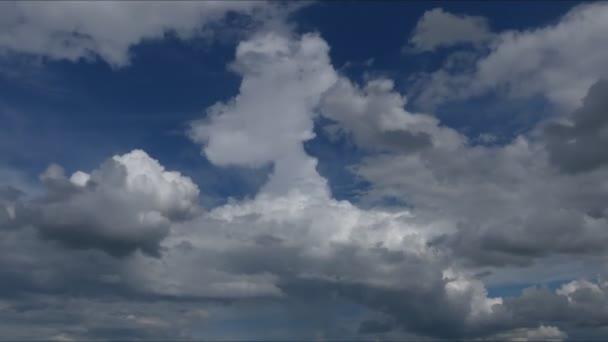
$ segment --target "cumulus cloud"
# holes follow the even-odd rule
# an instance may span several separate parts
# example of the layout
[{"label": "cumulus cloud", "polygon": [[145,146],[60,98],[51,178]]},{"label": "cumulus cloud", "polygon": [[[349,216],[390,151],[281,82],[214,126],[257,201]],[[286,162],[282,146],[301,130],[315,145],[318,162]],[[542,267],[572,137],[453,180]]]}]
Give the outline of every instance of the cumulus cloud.
[{"label": "cumulus cloud", "polygon": [[[316,160],[303,152],[302,143],[311,138],[315,110],[321,103],[323,94],[339,81],[329,62],[327,44],[315,34],[291,38],[270,33],[256,37],[238,46],[234,67],[243,77],[239,95],[226,104],[212,106],[211,117],[192,123],[191,138],[203,144],[203,153],[216,165],[240,165],[253,167],[265,163],[273,163],[274,169],[267,182],[254,198],[221,206],[190,222],[185,223],[162,243],[169,252],[161,260],[148,261],[145,257],[132,259],[131,281],[141,284],[154,293],[238,298],[244,296],[312,297],[335,293],[344,298],[394,318],[398,327],[433,336],[463,335],[471,329],[470,324],[492,313],[492,305],[500,303],[500,299],[489,299],[482,283],[453,271],[445,273],[444,260],[426,242],[445,231],[442,224],[419,226],[407,211],[395,212],[359,209],[348,202],[334,200],[329,193],[326,182],[315,170]],[[392,92],[391,82],[378,81],[369,85],[367,91],[380,97],[363,106],[361,115],[371,115],[374,105],[381,106],[382,99],[395,99],[386,105],[388,120],[400,118],[389,110],[397,110],[403,100]],[[215,261],[197,275],[185,271],[200,260]],[[350,84],[342,83],[347,99],[363,96]],[[429,116],[420,118],[422,128],[435,121]],[[446,309],[427,311],[429,301]],[[438,321],[446,324],[445,330],[433,331]],[[206,276],[208,286],[191,287],[192,283],[201,284]],[[441,130],[431,126],[435,137],[442,137]],[[336,104],[335,116],[339,119],[343,109]],[[222,284],[223,291],[217,293],[216,284]],[[268,144],[268,136],[273,136],[273,144]]]},{"label": "cumulus cloud", "polygon": [[[601,141],[604,128],[601,119],[603,82],[592,87],[583,107],[568,117],[539,126],[529,134],[519,136],[504,145],[486,146],[475,145],[465,136],[451,128],[442,126],[432,115],[408,113],[405,98],[394,90],[390,80],[374,80],[361,89],[345,80],[340,80],[324,97],[320,108],[323,115],[334,121],[330,134],[345,133],[359,146],[370,151],[380,150],[388,153],[368,155],[352,169],[372,186],[363,199],[373,203],[386,198],[395,198],[411,207],[417,224],[443,224],[444,232],[428,242],[441,250],[450,250],[474,265],[506,266],[513,265],[527,266],[544,257],[562,254],[585,256],[605,255],[608,223],[604,204],[607,197],[601,148]],[[388,129],[407,134],[424,133],[427,141],[424,146],[408,145],[403,140],[400,148],[387,145],[386,133]],[[570,176],[573,170],[582,172]]]},{"label": "cumulus cloud", "polygon": [[0,52],[14,52],[45,56],[54,59],[66,59],[72,61],[82,59],[99,58],[114,66],[124,66],[130,62],[130,48],[144,40],[157,39],[171,32],[184,39],[204,34],[206,26],[220,21],[230,12],[249,14],[267,4],[263,2],[247,1],[191,1],[165,2],[115,1],[92,2],[84,1],[61,1],[50,3],[16,2],[3,2],[0,6]]},{"label": "cumulus cloud", "polygon": [[280,192],[293,187],[315,187],[322,190],[325,181],[316,176],[316,161],[305,155],[301,142],[314,137],[313,126],[314,109],[323,93],[334,83],[337,76],[329,61],[328,45],[316,35],[308,34],[297,40],[273,33],[267,33],[238,45],[233,69],[243,76],[239,95],[227,103],[219,103],[210,108],[207,118],[192,123],[190,134],[194,141],[204,144],[203,153],[215,165],[259,166],[269,163],[274,164],[274,173],[265,189]]},{"label": "cumulus cloud", "polygon": [[[223,110],[214,112],[210,119],[193,123],[191,137],[202,142],[204,152],[213,163],[251,166],[272,162],[274,169],[267,182],[254,198],[231,202],[184,222],[174,222],[192,212],[198,190],[187,178],[165,170],[141,150],[114,157],[90,173],[77,172],[68,178],[60,166],[52,166],[40,177],[49,193],[28,205],[35,218],[31,224],[46,236],[73,246],[93,247],[119,256],[138,249],[146,253],[132,253],[121,260],[79,250],[70,253],[89,253],[99,266],[98,272],[110,272],[102,277],[90,277],[88,273],[72,275],[118,288],[154,298],[238,299],[255,298],[323,299],[334,293],[345,300],[394,318],[399,326],[416,332],[438,336],[463,333],[469,324],[492,312],[492,306],[501,300],[488,298],[483,283],[454,271],[445,273],[444,261],[426,242],[443,230],[442,225],[419,227],[407,211],[363,210],[346,201],[337,201],[331,197],[325,180],[315,171],[316,160],[305,153],[302,143],[312,137],[313,118],[322,96],[338,79],[329,61],[327,44],[317,35],[290,37],[270,33],[257,36],[239,46],[234,66],[243,76],[240,94],[227,105],[220,104]],[[43,279],[53,279],[59,288],[66,286],[60,275],[67,270],[55,270],[49,274],[38,275]],[[225,139],[225,135],[246,137],[257,144]],[[11,232],[8,236],[25,238],[26,230]],[[428,311],[428,301],[447,309]],[[276,144],[266,144],[268,135],[276,132]],[[437,321],[446,325],[445,330],[434,332]],[[16,277],[15,281],[32,284],[35,280]],[[159,322],[152,318],[136,322]],[[278,125],[262,126],[257,121]]]},{"label": "cumulus cloud", "polygon": [[135,150],[127,154],[111,158],[89,174],[81,171],[76,172],[69,178],[65,177],[63,168],[57,165],[51,165],[40,177],[47,190],[47,195],[28,203],[18,215],[22,215],[46,237],[60,241],[74,248],[99,248],[113,255],[124,255],[138,249],[153,255],[159,255],[159,242],[167,235],[171,222],[190,217],[196,212],[199,191],[197,186],[188,178],[175,171],[167,171],[156,161],[140,150]]},{"label": "cumulus cloud", "polygon": [[477,44],[489,40],[492,36],[487,19],[479,16],[474,16],[453,14],[445,11],[441,8],[435,8],[425,12],[416,25],[413,31],[409,42],[415,51],[433,51],[439,48],[451,46],[464,43]]},{"label": "cumulus cloud", "polygon": [[571,111],[579,106],[589,87],[607,74],[602,62],[608,58],[607,39],[605,33],[608,28],[608,6],[603,3],[592,3],[576,6],[560,19],[557,23],[538,28],[519,31],[515,30],[502,32],[496,35],[488,45],[489,53],[480,55],[459,70],[440,69],[424,77],[419,87],[416,101],[423,105],[434,105],[448,101],[462,99],[494,91],[513,97],[528,97],[540,95],[545,97],[563,111]]},{"label": "cumulus cloud", "polygon": [[[414,208],[418,220],[444,221],[454,230],[431,244],[447,244],[475,263],[500,265],[509,264],[529,265],[537,258],[558,253],[592,255],[605,254],[606,227],[608,223],[603,203],[606,197],[604,174],[606,168],[598,168],[582,174],[568,175],[555,168],[544,138],[520,136],[503,146],[473,146],[462,136],[464,143],[447,148],[438,146],[413,153],[395,152],[385,155],[374,155],[367,157],[353,170],[371,183],[371,191],[366,195],[372,200],[384,198],[398,198]],[[559,148],[550,153],[560,153]],[[556,142],[548,145],[550,150]],[[450,133],[459,136],[456,131]]]},{"label": "cumulus cloud", "polygon": [[465,142],[463,138],[452,130],[439,127],[439,121],[431,115],[410,113],[405,110],[406,98],[394,90],[394,82],[389,79],[375,79],[370,81],[361,89],[345,78],[341,78],[325,95],[321,104],[320,110],[323,116],[336,122],[326,128],[330,133],[351,136],[356,144],[369,150],[414,151],[431,146],[439,146],[447,148],[456,148]]}]

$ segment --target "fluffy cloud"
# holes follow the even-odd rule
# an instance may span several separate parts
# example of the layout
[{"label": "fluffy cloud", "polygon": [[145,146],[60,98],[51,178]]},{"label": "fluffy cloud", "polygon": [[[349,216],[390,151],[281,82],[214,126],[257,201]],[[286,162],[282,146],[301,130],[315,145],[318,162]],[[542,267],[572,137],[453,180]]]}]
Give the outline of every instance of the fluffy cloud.
[{"label": "fluffy cloud", "polygon": [[[537,133],[519,137],[503,146],[472,146],[465,137],[448,128],[442,128],[454,136],[460,136],[459,144],[452,144],[447,148],[438,145],[412,153],[394,151],[389,154],[368,156],[354,171],[372,184],[372,188],[368,195],[369,199],[397,198],[414,208],[415,217],[424,222],[444,221],[455,230],[431,243],[449,246],[475,263],[500,265],[509,264],[530,265],[536,258],[559,253],[590,255],[604,254],[608,236],[605,232],[608,225],[604,204],[608,194],[605,187],[605,168],[599,166],[588,172],[571,175],[554,168],[555,158],[567,158],[561,146],[569,138],[551,135],[557,123],[541,126]],[[576,122],[598,112],[597,88],[593,88],[586,106],[573,114]],[[585,151],[573,151],[578,145],[572,145],[572,155],[584,155]],[[356,111],[342,113],[354,118],[360,114]],[[374,117],[381,122],[382,115]],[[594,155],[601,158],[602,154],[598,152]],[[593,125],[600,132],[601,126]],[[575,163],[579,168],[585,165]]]},{"label": "fluffy cloud", "polygon": [[[131,260],[130,282],[137,283],[156,294],[232,298],[255,296],[291,298],[324,297],[331,293],[396,319],[396,326],[416,332],[438,336],[463,335],[482,318],[492,313],[492,306],[501,300],[488,298],[482,283],[453,271],[446,273],[443,257],[428,246],[428,241],[444,232],[443,224],[419,226],[407,211],[395,212],[359,209],[348,202],[331,199],[326,182],[315,170],[316,160],[303,152],[302,143],[311,138],[315,109],[322,103],[322,95],[337,84],[338,78],[329,61],[327,44],[315,34],[294,38],[269,33],[257,36],[239,45],[234,67],[243,77],[239,95],[229,102],[212,107],[210,117],[192,124],[191,137],[203,145],[203,153],[216,165],[241,165],[253,167],[272,162],[274,169],[267,182],[254,198],[227,204],[177,228],[162,244],[168,252],[160,261],[137,256]],[[330,92],[351,97],[363,96],[351,84],[341,83],[345,89],[333,88]],[[380,96],[362,107],[362,116],[369,115],[386,97]],[[380,82],[369,84],[367,91],[374,94],[391,89],[391,84]],[[196,274],[186,271],[206,260],[207,267]],[[444,331],[431,331],[438,321],[446,325]],[[429,126],[430,117],[421,117],[421,130]],[[428,310],[429,300],[446,310]],[[433,135],[442,138],[441,130],[437,128]],[[396,95],[393,102],[400,104],[403,100]],[[389,120],[399,116],[386,113]]]},{"label": "fluffy cloud", "polygon": [[98,57],[114,66],[124,66],[130,62],[130,48],[144,40],[162,38],[166,33],[173,32],[184,39],[203,34],[206,26],[223,19],[228,12],[248,14],[266,5],[262,2],[248,1],[157,2],[119,1],[90,2],[84,1],[61,1],[52,3],[16,2],[3,2],[0,6],[0,52],[15,52],[46,56],[52,59],[64,59],[75,61],[84,58]]},{"label": "fluffy cloud", "polygon": [[317,161],[305,155],[301,142],[314,137],[313,128],[314,107],[318,105],[321,95],[334,83],[337,76],[329,61],[327,44],[316,35],[304,35],[301,39],[291,40],[287,37],[273,33],[267,33],[238,45],[233,69],[243,76],[239,95],[227,103],[218,103],[209,110],[208,117],[192,124],[190,135],[194,141],[204,144],[203,152],[210,161],[217,165],[260,166],[269,163],[274,164],[274,173],[269,183],[265,187],[267,191],[285,192],[291,188],[312,187],[324,191],[325,180],[318,177],[315,168]]},{"label": "fluffy cloud", "polygon": [[189,217],[196,213],[199,189],[189,178],[183,176],[177,172],[167,171],[156,161],[140,150],[135,150],[122,156],[115,156],[104,163],[90,174],[79,171],[67,179],[61,166],[51,165],[40,177],[48,191],[45,196],[27,203],[22,211],[16,214],[39,229],[44,236],[61,241],[74,248],[99,248],[113,255],[125,255],[139,248],[149,254],[158,255],[159,242],[167,235],[171,222]]},{"label": "fluffy cloud", "polygon": [[370,150],[409,151],[414,151],[432,146],[451,149],[462,145],[465,141],[461,136],[452,130],[439,127],[439,121],[431,115],[409,113],[404,108],[407,99],[393,90],[394,86],[393,81],[389,79],[376,79],[370,81],[361,89],[345,78],[341,78],[324,96],[320,108],[323,116],[336,122],[325,128],[331,133],[351,136],[357,145]]},{"label": "fluffy cloud", "polygon": [[[87,250],[69,252],[89,255],[89,262],[98,265],[95,275],[85,272],[69,276],[99,284],[88,290],[93,294],[107,288],[154,298],[241,299],[247,298],[296,300],[327,299],[332,293],[347,301],[395,319],[397,327],[435,336],[463,335],[468,326],[493,313],[492,304],[500,304],[500,299],[489,299],[482,283],[456,271],[447,270],[441,255],[427,245],[430,238],[444,231],[442,224],[419,226],[407,211],[364,210],[331,197],[325,180],[316,171],[316,160],[304,152],[303,142],[312,137],[313,119],[323,93],[333,86],[338,78],[329,61],[327,44],[315,34],[292,38],[269,33],[257,36],[239,46],[234,66],[243,76],[240,94],[227,105],[219,104],[209,119],[193,123],[191,136],[204,144],[203,152],[218,166],[232,164],[250,166],[273,163],[273,171],[266,183],[254,198],[230,202],[182,223],[171,222],[189,215],[193,210],[198,190],[187,178],[167,171],[141,151],[113,157],[92,173],[77,172],[68,178],[60,167],[52,166],[40,177],[48,189],[47,195],[27,205],[35,219],[31,224],[46,236],[77,247],[94,247],[116,255],[131,253],[121,260]],[[58,289],[66,289],[65,270],[54,268],[50,273],[39,274],[37,279],[54,280]],[[3,233],[12,238],[40,244],[27,235],[28,229]],[[46,282],[14,275],[14,281],[43,286]],[[48,250],[60,260],[68,258],[65,254]],[[276,143],[266,144],[270,134],[276,134]],[[445,329],[434,333],[436,322],[445,325]],[[244,136],[249,143],[224,137]],[[435,305],[446,310],[429,310],[429,301]],[[40,265],[47,261],[34,259],[33,264]],[[152,323],[158,320],[146,319],[138,321]],[[22,254],[13,251],[16,260]]]},{"label": "fluffy cloud", "polygon": [[545,27],[520,31],[506,31],[496,35],[488,45],[489,53],[474,58],[467,66],[455,71],[443,68],[427,76],[419,86],[418,102],[427,105],[478,95],[491,91],[498,91],[512,97],[529,97],[537,95],[545,96],[549,101],[565,111],[570,111],[580,106],[582,100],[590,86],[607,74],[603,62],[608,56],[608,37],[604,34],[608,28],[608,5],[600,3],[578,5],[571,10],[556,23]]},{"label": "fluffy cloud", "polygon": [[475,44],[487,41],[493,36],[486,19],[478,16],[458,15],[447,12],[440,8],[436,8],[425,12],[416,25],[409,42],[415,51],[432,51],[438,48],[452,46],[457,44],[468,43]]}]

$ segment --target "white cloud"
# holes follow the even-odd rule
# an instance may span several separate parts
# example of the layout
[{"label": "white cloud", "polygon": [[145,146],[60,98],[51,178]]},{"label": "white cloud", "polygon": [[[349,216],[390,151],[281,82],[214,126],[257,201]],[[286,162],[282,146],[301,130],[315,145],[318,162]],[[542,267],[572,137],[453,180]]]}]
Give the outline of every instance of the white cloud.
[{"label": "white cloud", "polygon": [[[214,255],[226,254],[225,259],[229,259],[237,251],[252,253],[251,258],[264,258],[258,243],[266,240],[280,250],[292,251],[293,255],[285,256],[298,263],[294,276],[304,276],[323,279],[332,277],[318,262],[340,256],[336,246],[350,246],[366,250],[379,244],[396,253],[408,251],[419,256],[426,254],[423,234],[407,224],[408,213],[365,212],[346,202],[335,201],[331,198],[326,182],[315,170],[317,161],[305,153],[302,146],[303,142],[313,137],[313,122],[322,94],[336,82],[337,75],[329,61],[327,44],[318,36],[309,34],[296,38],[270,33],[259,35],[239,45],[233,66],[243,77],[239,95],[226,104],[217,104],[210,109],[211,117],[192,123],[191,135],[194,140],[203,144],[203,153],[216,165],[238,165],[252,167],[271,162],[275,168],[268,181],[253,199],[228,204],[218,208],[178,229],[164,244],[169,251],[164,262],[156,261],[156,266],[144,263],[155,270],[148,269],[139,262],[132,268],[145,278],[158,272],[157,284],[162,284],[166,278],[172,282],[174,291],[188,291],[193,276],[176,267],[165,266],[180,260],[187,264]],[[258,276],[241,277],[251,291],[248,295],[280,295],[278,288],[281,274],[287,272],[286,268],[260,265]],[[375,271],[383,275],[376,277],[370,275],[371,269],[352,270],[352,275],[342,274],[346,279],[395,286],[398,280],[389,280],[391,267]],[[210,266],[210,270],[195,276],[221,279],[220,284],[231,282],[235,275],[229,276]],[[243,290],[222,285],[225,290],[223,296],[242,296]],[[214,291],[210,286],[198,289],[210,296]],[[170,286],[167,284],[153,290],[165,293]],[[153,287],[154,281],[138,280]],[[275,271],[277,275],[272,277],[266,273]]]},{"label": "white cloud", "polygon": [[541,325],[536,328],[520,328],[504,333],[491,336],[488,340],[498,340],[523,342],[530,341],[562,341],[567,339],[568,335],[555,326],[545,325]]},{"label": "white cloud", "polygon": [[91,58],[98,57],[115,67],[127,65],[130,60],[130,48],[144,40],[162,38],[167,32],[174,32],[181,38],[185,39],[204,34],[206,25],[221,21],[228,12],[232,11],[249,15],[256,9],[266,6],[266,2],[246,1],[153,1],[149,2],[135,1],[56,1],[51,3],[41,2],[16,1],[0,3],[0,52],[17,52],[44,56],[54,59],[65,59],[73,61],[83,58]]},{"label": "white cloud", "polygon": [[442,47],[448,47],[458,44],[467,43],[476,44],[489,40],[492,36],[487,20],[483,17],[476,16],[460,15],[449,13],[440,8],[436,8],[425,12],[416,25],[409,42],[416,51],[432,51]]},{"label": "white cloud", "polygon": [[429,75],[427,79],[419,85],[418,102],[428,105],[440,103],[454,99],[461,99],[481,94],[493,90],[515,97],[545,96],[549,101],[564,111],[570,111],[580,106],[582,100],[590,86],[599,79],[608,75],[604,63],[608,56],[608,37],[605,33],[608,29],[608,5],[600,2],[577,6],[564,15],[557,23],[540,28],[518,31],[506,31],[496,35],[489,45],[490,53],[472,61],[470,66],[453,71],[440,69]]},{"label": "white cloud", "polygon": [[[433,238],[446,231],[442,222],[419,224],[407,211],[393,212],[360,209],[348,202],[332,199],[325,180],[315,170],[316,160],[303,152],[302,143],[311,138],[316,108],[324,101],[337,120],[342,120],[354,134],[365,134],[342,112],[352,99],[361,103],[359,115],[371,122],[375,109],[386,109],[384,120],[397,123],[399,129],[429,131],[440,146],[449,146],[451,142],[461,143],[461,137],[449,131],[442,131],[432,117],[405,113],[401,107],[404,99],[392,91],[392,82],[380,80],[368,83],[364,95],[346,80],[339,81],[329,62],[327,44],[315,34],[294,38],[268,34],[255,37],[239,46],[234,67],[243,77],[239,95],[230,102],[212,107],[210,118],[193,123],[191,135],[194,140],[203,144],[203,153],[216,165],[257,166],[264,163],[274,163],[274,172],[254,198],[226,204],[175,230],[163,245],[169,252],[165,265],[159,260],[133,259],[131,281],[150,286],[165,284],[150,290],[164,293],[168,290],[187,293],[194,276],[183,271],[199,260],[223,260],[224,266],[248,277],[242,279],[254,292],[248,295],[289,295],[291,284],[311,282],[328,289],[353,288],[344,294],[347,298],[392,315],[416,316],[427,307],[421,303],[429,296],[451,310],[430,313],[438,320],[454,319],[460,324],[468,324],[492,313],[490,305],[501,301],[488,298],[483,284],[461,274],[458,279],[462,291],[454,291],[454,281],[442,277],[444,259],[426,244]],[[198,282],[207,275],[219,279],[226,276],[210,262]],[[379,292],[379,303],[367,301],[358,291]],[[403,320],[414,330],[425,330],[423,322]],[[405,298],[397,303],[390,303],[392,293],[404,293]],[[211,296],[213,288],[199,287],[199,291]],[[242,291],[228,292],[222,296],[243,296]],[[151,282],[149,275],[159,274]],[[272,292],[271,284],[281,292]],[[331,96],[321,96],[329,90]]]},{"label": "white cloud", "polygon": [[566,296],[571,303],[572,299],[571,295],[575,294],[579,290],[583,289],[587,289],[592,292],[601,294],[603,292],[602,288],[598,284],[585,280],[574,280],[574,281],[564,284],[555,292],[559,295]]},{"label": "white cloud", "polygon": [[[126,171],[124,181],[125,191],[144,197],[139,201],[143,201],[147,207],[157,209],[164,215],[170,217],[191,216],[196,212],[199,190],[197,186],[192,182],[190,178],[182,176],[178,171],[167,171],[157,160],[150,158],[143,150],[136,150],[121,156],[113,156],[113,160],[124,167]],[[97,174],[93,174],[92,180],[99,183],[103,181],[96,178]]]},{"label": "white cloud", "polygon": [[394,82],[389,79],[378,79],[370,80],[361,90],[345,78],[341,78],[324,96],[320,109],[323,115],[337,123],[328,127],[334,133],[343,133],[351,136],[359,146],[372,150],[381,149],[408,152],[432,146],[448,149],[454,149],[466,143],[466,139],[452,129],[440,127],[437,119],[431,115],[407,112],[404,108],[406,104],[406,98],[394,90]]},{"label": "white cloud", "polygon": [[238,45],[233,69],[243,76],[239,95],[227,103],[218,103],[209,110],[207,118],[192,123],[190,134],[194,141],[204,144],[203,151],[206,157],[216,165],[260,166],[269,163],[274,163],[274,173],[266,189],[274,188],[276,192],[287,191],[287,187],[310,186],[323,188],[325,181],[319,178],[315,169],[316,161],[305,155],[301,142],[314,137],[313,124],[314,110],[321,96],[335,81],[337,76],[329,61],[327,44],[316,35],[308,34],[296,40],[273,33],[268,32]]}]

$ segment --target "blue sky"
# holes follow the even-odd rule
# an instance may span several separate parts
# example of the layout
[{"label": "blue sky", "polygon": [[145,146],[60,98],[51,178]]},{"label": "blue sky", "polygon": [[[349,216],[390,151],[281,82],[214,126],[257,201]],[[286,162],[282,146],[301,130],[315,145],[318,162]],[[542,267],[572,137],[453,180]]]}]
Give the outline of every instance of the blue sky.
[{"label": "blue sky", "polygon": [[[606,338],[608,285],[604,280],[608,238],[608,172],[605,68],[607,7],[603,2],[525,1],[229,2],[22,2],[3,2],[0,13],[0,117],[0,250],[0,275],[9,280],[0,289],[0,323],[0,334],[11,339],[145,339],[172,338],[199,339],[549,339]],[[73,322],[72,315],[85,308],[89,313]]]},{"label": "blue sky", "polygon": [[[217,101],[228,99],[238,90],[239,77],[226,69],[238,40],[208,42],[200,37],[185,42],[173,37],[138,44],[131,48],[133,60],[129,67],[113,70],[104,60],[70,62],[62,61],[48,61],[36,56],[5,55],[2,59],[3,68],[13,72],[2,74],[0,86],[4,106],[20,113],[19,121],[6,119],[12,132],[18,132],[19,127],[43,133],[9,151],[6,164],[26,169],[29,177],[34,178],[50,163],[58,163],[71,170],[92,168],[108,155],[122,153],[138,148],[148,151],[168,166],[180,169],[193,178],[202,172],[215,178],[210,186],[217,188],[219,196],[241,196],[255,191],[256,179],[239,181],[240,173],[234,170],[234,177],[227,177],[200,158],[199,150],[182,134],[188,122],[204,114],[205,109]],[[435,53],[409,54],[401,52],[419,17],[428,9],[440,7],[450,12],[485,16],[495,30],[524,29],[549,23],[575,6],[576,2],[529,3],[495,2],[378,2],[344,3],[320,2],[292,14],[293,22],[298,32],[318,31],[330,45],[332,64],[354,80],[361,81],[365,75],[385,75],[394,79],[398,89],[405,90],[408,77],[417,72],[435,70],[452,48],[447,48]],[[497,131],[506,135],[525,128],[512,121],[513,110],[500,108],[506,105],[493,99],[474,99],[439,109],[436,114],[444,123],[473,136],[485,130]],[[335,181],[349,174],[329,164],[337,157],[347,163],[359,157],[356,149],[335,147],[319,137],[309,143],[318,147],[321,169],[336,169],[323,175],[331,177],[334,172],[341,174]],[[538,106],[526,101],[522,103],[505,103],[519,111],[537,111]],[[75,157],[70,149],[74,147],[87,149]],[[92,140],[94,144],[82,145],[84,140]],[[373,62],[369,67],[363,64],[371,58]],[[472,109],[476,116],[467,115]],[[324,153],[332,156],[324,160]],[[341,24],[335,25],[338,16]],[[263,177],[263,172],[255,175]]]}]

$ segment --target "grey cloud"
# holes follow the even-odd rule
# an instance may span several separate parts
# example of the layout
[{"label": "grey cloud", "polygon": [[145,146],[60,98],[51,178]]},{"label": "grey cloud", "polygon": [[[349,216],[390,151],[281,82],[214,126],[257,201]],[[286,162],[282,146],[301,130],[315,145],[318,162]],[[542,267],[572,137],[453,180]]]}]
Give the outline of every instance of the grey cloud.
[{"label": "grey cloud", "polygon": [[608,235],[606,231],[608,224],[605,218],[593,218],[575,210],[544,208],[540,211],[519,217],[512,213],[502,221],[489,222],[490,220],[476,224],[469,220],[468,223],[460,223],[457,234],[445,235],[432,241],[431,245],[443,248],[447,247],[452,249],[459,255],[464,257],[473,264],[501,266],[510,265],[529,266],[537,260],[541,258],[556,254],[576,255],[582,257],[603,256],[607,251]]},{"label": "grey cloud", "polygon": [[23,204],[23,208],[17,212],[18,218],[37,228],[44,237],[59,241],[70,247],[80,249],[97,248],[116,256],[124,256],[138,249],[152,255],[159,256],[160,250],[159,242],[168,234],[171,221],[178,221],[191,216],[196,209],[198,189],[188,178],[182,176],[178,173],[165,171],[161,165],[141,151],[134,151],[123,156],[117,156],[107,161],[90,175],[82,172],[76,172],[69,179],[65,176],[62,168],[53,164],[41,175],[41,179],[47,190],[44,197],[34,199]]},{"label": "grey cloud", "polygon": [[574,173],[592,170],[608,163],[608,153],[605,148],[608,144],[608,81],[600,80],[590,88],[587,95],[583,101],[583,105],[568,118],[570,122],[566,123],[554,122],[545,126],[543,131],[551,162],[565,172]]},{"label": "grey cloud", "polygon": [[567,334],[572,338],[577,339],[575,333],[580,333],[582,329],[587,328],[587,338],[600,339],[606,339],[606,330],[600,328],[608,326],[608,313],[606,309],[606,289],[604,283],[579,280],[564,285],[555,292],[545,288],[532,287],[524,290],[520,297],[504,298],[504,303],[498,316],[503,322],[512,326],[533,326],[528,322],[541,321],[547,325],[559,326],[562,330],[575,332]]},{"label": "grey cloud", "polygon": [[350,137],[359,146],[369,151],[379,152],[383,151],[413,153],[436,145],[458,145],[462,143],[461,137],[448,130],[439,127],[438,122],[434,117],[427,115],[407,112],[404,107],[407,99],[395,91],[393,81],[386,79],[377,79],[369,81],[361,88],[351,82],[347,78],[342,78],[326,93],[321,102],[320,109],[323,116],[335,122],[326,127],[326,132],[333,136],[342,134]]},{"label": "grey cloud", "polygon": [[[364,199],[372,202],[386,197],[398,199],[412,207],[418,222],[429,225],[440,224],[450,227],[442,234],[431,239],[428,245],[450,250],[474,265],[492,265],[496,267],[508,265],[529,266],[539,259],[556,254],[566,254],[582,256],[600,256],[606,254],[606,228],[608,224],[605,204],[608,199],[608,194],[605,190],[605,169],[602,165],[604,120],[602,115],[604,82],[592,88],[584,106],[571,116],[572,125],[553,122],[540,126],[527,135],[519,136],[505,145],[485,146],[472,146],[464,136],[449,128],[440,126],[439,120],[429,121],[425,129],[433,138],[433,145],[424,149],[409,151],[394,150],[385,155],[370,155],[352,170],[371,184],[371,190]],[[380,93],[358,93],[351,105],[327,113],[340,113],[338,123],[346,129],[350,127],[349,120],[356,120],[361,112],[357,103],[382,98],[385,107],[375,106],[366,119],[372,122],[363,126],[370,132],[381,131],[384,108],[391,108],[395,116],[392,122],[406,121],[403,130],[416,126],[416,120],[407,120],[409,114],[403,109],[404,101],[395,101],[388,107],[390,92]],[[584,158],[591,155],[595,157],[596,167],[585,173],[560,172],[555,166],[556,162],[568,163],[575,157]],[[368,146],[370,141],[354,140],[363,147]],[[572,167],[586,167],[585,162],[566,165]],[[565,147],[568,141],[577,138],[577,142]],[[393,100],[399,94],[392,93]],[[373,143],[382,146],[376,139]],[[579,152],[575,148],[586,150]]]},{"label": "grey cloud", "polygon": [[380,145],[385,146],[391,150],[402,149],[418,150],[430,146],[432,143],[431,136],[427,133],[414,133],[406,132],[395,130],[393,131],[389,130],[380,136]]},{"label": "grey cloud", "polygon": [[371,157],[356,168],[356,172],[372,183],[372,190],[367,196],[373,199],[388,196],[399,198],[413,207],[420,221],[429,224],[446,220],[453,230],[432,242],[443,248],[447,245],[475,263],[498,265],[512,264],[529,265],[536,259],[553,254],[602,255],[606,254],[606,228],[608,224],[605,212],[605,205],[608,195],[598,184],[605,183],[604,170],[577,176],[562,175],[551,167],[542,152],[533,152],[523,144],[517,149],[515,144],[505,147],[479,147],[463,149],[453,155],[432,149],[416,155]]},{"label": "grey cloud", "polygon": [[384,321],[371,320],[367,320],[360,323],[358,330],[359,333],[364,334],[373,334],[382,333],[390,331],[394,329],[394,325],[390,322]]},{"label": "grey cloud", "polygon": [[97,298],[39,295],[41,294],[22,297],[17,300],[8,300],[0,303],[0,329],[2,329],[4,338],[20,340],[93,340],[104,339],[115,340],[184,339],[195,340],[200,338],[197,334],[197,327],[206,324],[212,317],[208,310],[217,309],[217,305],[200,302],[175,302],[159,300],[153,301],[124,300],[114,296],[102,296]]},{"label": "grey cloud", "polygon": [[12,186],[1,186],[0,189],[0,200],[5,201],[14,201],[16,200],[23,195],[22,191]]},{"label": "grey cloud", "polygon": [[493,37],[486,18],[478,16],[460,15],[449,13],[440,8],[436,8],[429,11],[425,12],[416,25],[412,34],[409,42],[415,51],[433,51],[438,48],[451,46],[464,43],[477,44],[488,40]]}]

